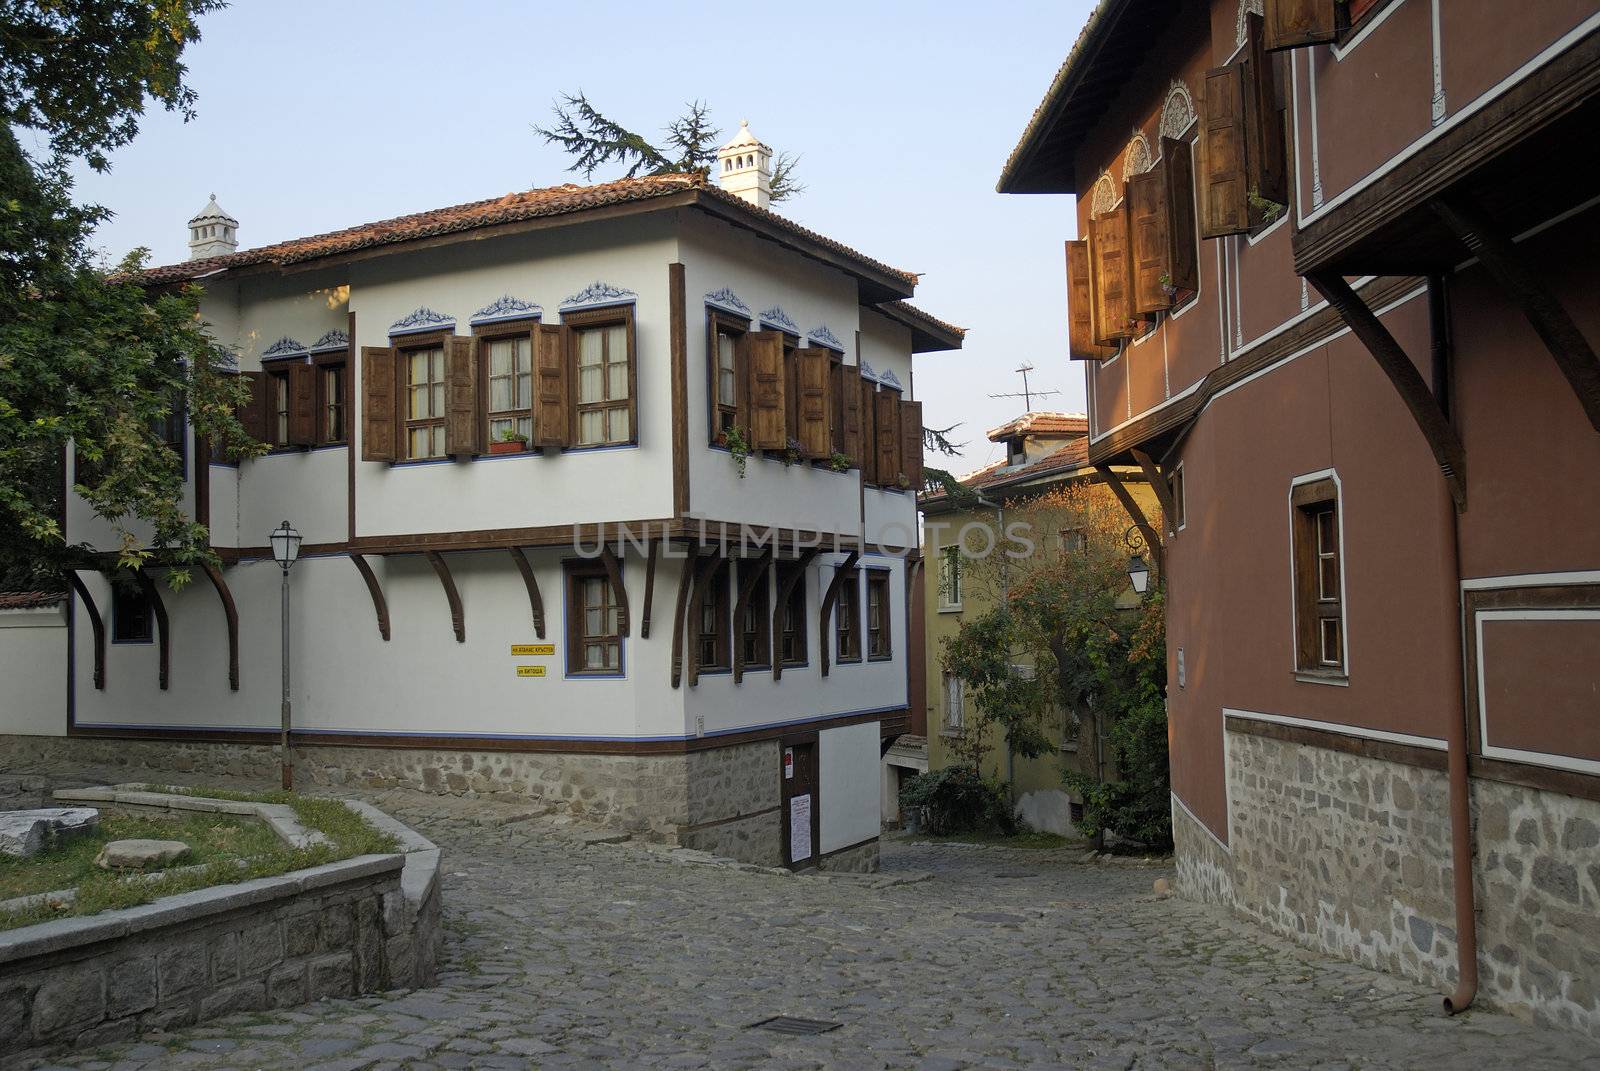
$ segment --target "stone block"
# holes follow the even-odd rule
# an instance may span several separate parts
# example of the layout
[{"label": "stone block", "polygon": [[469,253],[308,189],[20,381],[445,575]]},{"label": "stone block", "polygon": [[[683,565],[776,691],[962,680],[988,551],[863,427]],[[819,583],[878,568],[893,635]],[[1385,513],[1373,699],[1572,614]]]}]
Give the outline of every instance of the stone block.
[{"label": "stone block", "polygon": [[1595,847],[1600,844],[1600,825],[1584,817],[1570,817],[1565,821],[1562,837],[1562,847],[1569,851]]},{"label": "stone block", "polygon": [[219,935],[211,949],[211,978],[218,983],[225,983],[237,980],[240,976],[239,947],[239,936],[234,933]]},{"label": "stone block", "polygon": [[1540,857],[1534,861],[1532,879],[1534,886],[1543,892],[1575,905],[1580,902],[1576,867],[1551,857]]},{"label": "stone block", "polygon": [[177,861],[189,853],[189,846],[180,841],[144,839],[129,839],[109,842],[103,846],[95,861],[96,865],[104,869],[126,869],[141,870],[159,867]]},{"label": "stone block", "polygon": [[350,948],[354,943],[355,921],[353,905],[346,903],[330,905],[323,910],[319,925],[319,944],[324,951],[332,951]]},{"label": "stone block", "polygon": [[92,967],[65,968],[53,972],[35,993],[32,1008],[32,1031],[36,1037],[43,1039],[69,1032],[75,1034],[105,1018],[105,979],[102,971]]},{"label": "stone block", "polygon": [[344,952],[320,957],[310,963],[309,980],[309,995],[311,1000],[318,1000],[330,997],[350,996],[355,990],[355,961],[352,953]]},{"label": "stone block", "polygon": [[201,1000],[199,1018],[210,1019],[240,1011],[261,1009],[266,1006],[265,985],[261,980],[254,980],[221,988],[203,996]]},{"label": "stone block", "polygon": [[308,971],[305,963],[279,967],[271,972],[266,981],[266,999],[269,1007],[278,1008],[290,1007],[306,1002]]},{"label": "stone block", "polygon": [[53,841],[73,836],[94,829],[98,824],[99,813],[95,808],[72,807],[68,808],[44,808],[0,811],[0,854],[26,857],[36,854]]},{"label": "stone block", "polygon": [[282,960],[283,950],[279,923],[275,920],[250,927],[240,934],[240,969],[245,977],[256,975]]},{"label": "stone block", "polygon": [[207,979],[207,949],[198,943],[164,949],[157,957],[158,998],[163,1001],[172,996],[190,991],[204,984]]},{"label": "stone block", "polygon": [[157,960],[153,954],[119,962],[109,968],[106,974],[106,991],[107,1015],[115,1020],[154,1007],[157,1002]]},{"label": "stone block", "polygon": [[29,991],[20,986],[13,986],[0,990],[0,1038],[23,1039],[27,1030],[32,997]]}]

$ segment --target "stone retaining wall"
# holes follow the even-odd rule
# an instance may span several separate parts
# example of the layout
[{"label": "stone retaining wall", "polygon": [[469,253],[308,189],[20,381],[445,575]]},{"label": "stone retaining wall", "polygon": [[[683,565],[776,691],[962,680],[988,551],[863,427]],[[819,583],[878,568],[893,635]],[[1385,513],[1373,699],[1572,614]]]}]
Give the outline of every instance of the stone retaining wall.
[{"label": "stone retaining wall", "polygon": [[867,842],[842,849],[821,857],[818,861],[818,869],[825,872],[844,873],[877,873],[880,868],[880,841],[876,838]]},{"label": "stone retaining wall", "polygon": [[[1173,806],[1178,891],[1187,897],[1223,905],[1311,948],[1433,984],[1443,993],[1453,988],[1458,976],[1447,781],[1443,772],[1230,731],[1226,735],[1230,828],[1229,849],[1222,848],[1178,804]],[[1600,803],[1481,779],[1472,780],[1481,1002],[1600,1037]]]}]

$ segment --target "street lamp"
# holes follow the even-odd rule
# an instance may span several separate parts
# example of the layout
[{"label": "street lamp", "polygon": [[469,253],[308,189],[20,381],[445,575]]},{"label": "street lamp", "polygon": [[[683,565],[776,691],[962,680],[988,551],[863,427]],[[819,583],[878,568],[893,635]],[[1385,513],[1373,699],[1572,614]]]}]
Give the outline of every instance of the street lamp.
[{"label": "street lamp", "polygon": [[269,537],[274,559],[281,567],[281,649],[282,683],[280,753],[283,790],[293,789],[293,766],[290,749],[291,708],[290,690],[290,614],[289,573],[298,557],[302,536],[288,521],[284,520]]},{"label": "street lamp", "polygon": [[1150,569],[1141,552],[1147,548],[1147,543],[1136,524],[1128,528],[1124,534],[1124,543],[1133,552],[1129,558],[1127,570],[1132,586],[1136,594],[1142,596],[1147,592],[1150,578]]}]

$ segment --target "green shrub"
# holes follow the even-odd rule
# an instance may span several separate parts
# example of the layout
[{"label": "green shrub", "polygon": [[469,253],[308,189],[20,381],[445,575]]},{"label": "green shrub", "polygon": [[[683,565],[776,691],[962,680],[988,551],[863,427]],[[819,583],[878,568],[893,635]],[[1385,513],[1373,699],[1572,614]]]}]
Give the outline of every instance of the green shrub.
[{"label": "green shrub", "polygon": [[984,779],[968,766],[953,766],[911,777],[902,788],[900,799],[903,807],[919,809],[924,816],[923,831],[937,835],[972,832],[993,832],[1009,834],[1015,831],[1016,823],[1002,787]]}]

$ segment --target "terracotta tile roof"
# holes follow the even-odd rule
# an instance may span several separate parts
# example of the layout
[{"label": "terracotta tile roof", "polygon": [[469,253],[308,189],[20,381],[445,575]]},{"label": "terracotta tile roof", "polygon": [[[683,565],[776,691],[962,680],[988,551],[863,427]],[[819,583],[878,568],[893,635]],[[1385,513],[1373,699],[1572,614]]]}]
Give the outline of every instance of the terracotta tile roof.
[{"label": "terracotta tile roof", "polygon": [[27,591],[23,592],[0,592],[0,610],[41,608],[56,605],[65,599],[65,594],[61,592]]},{"label": "terracotta tile roof", "polygon": [[[964,486],[975,491],[991,490],[1031,484],[1044,478],[1071,475],[1078,469],[1088,469],[1088,438],[1084,436],[1070,441],[1048,454],[1020,466],[1009,466],[1002,460],[959,479]],[[919,496],[919,505],[925,509],[942,507],[946,502],[948,496],[943,491]]]},{"label": "terracotta tile roof", "polygon": [[967,332],[966,328],[953,325],[941,320],[903,300],[897,300],[876,306],[880,311],[911,326],[924,328],[923,333],[953,344],[952,348],[959,347]]},{"label": "terracotta tile roof", "polygon": [[1048,411],[1034,411],[1018,417],[987,432],[987,437],[992,441],[999,441],[1005,438],[1017,436],[1046,437],[1076,435],[1088,435],[1087,416],[1082,414]]},{"label": "terracotta tile roof", "polygon": [[501,197],[422,212],[233,253],[146,269],[141,278],[152,285],[194,279],[230,269],[263,265],[284,266],[380,246],[543,217],[557,216],[606,206],[690,193],[752,217],[778,235],[819,247],[866,271],[893,279],[909,294],[915,288],[916,276],[873,259],[768,210],[761,209],[721,190],[701,173],[648,176],[586,186],[571,184],[508,193]]}]

